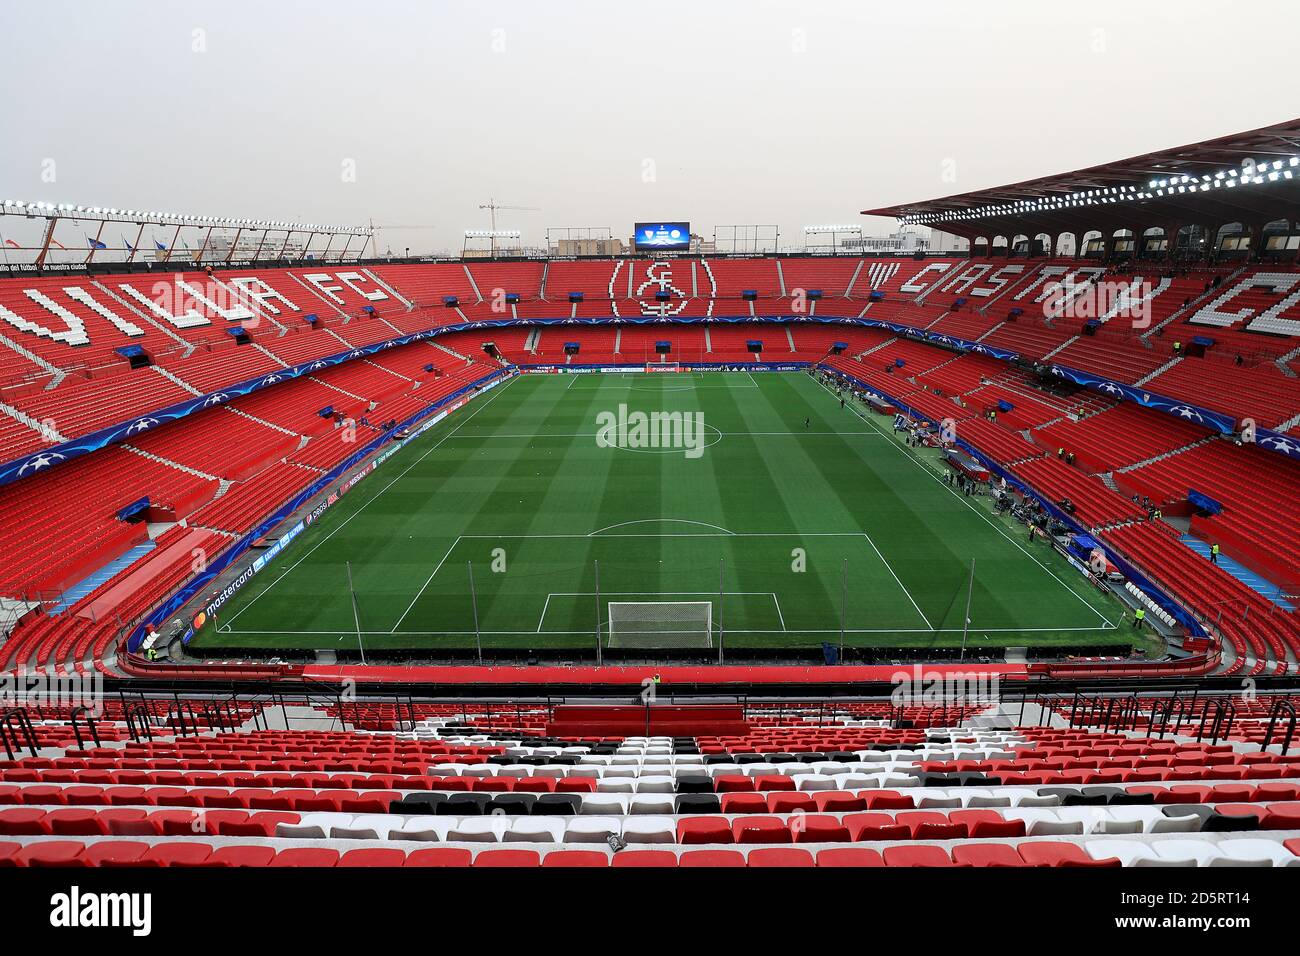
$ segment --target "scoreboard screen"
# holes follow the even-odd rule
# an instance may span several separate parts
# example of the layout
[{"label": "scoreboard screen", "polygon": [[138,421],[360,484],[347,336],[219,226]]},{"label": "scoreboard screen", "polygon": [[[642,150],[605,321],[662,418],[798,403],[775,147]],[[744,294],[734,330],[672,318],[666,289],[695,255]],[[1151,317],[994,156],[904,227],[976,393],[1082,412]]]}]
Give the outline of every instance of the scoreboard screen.
[{"label": "scoreboard screen", "polygon": [[689,251],[690,237],[690,222],[678,221],[676,222],[639,222],[634,225],[634,246],[636,250],[679,251]]}]

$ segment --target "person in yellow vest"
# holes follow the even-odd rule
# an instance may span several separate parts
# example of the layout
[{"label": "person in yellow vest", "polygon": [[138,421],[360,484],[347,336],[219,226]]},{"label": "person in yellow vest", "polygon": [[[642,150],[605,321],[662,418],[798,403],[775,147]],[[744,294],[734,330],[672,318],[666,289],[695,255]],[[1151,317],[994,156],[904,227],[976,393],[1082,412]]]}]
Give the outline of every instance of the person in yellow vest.
[{"label": "person in yellow vest", "polygon": [[1220,551],[1220,547],[1218,543],[1212,543],[1210,550],[1210,562],[1217,565]]},{"label": "person in yellow vest", "polygon": [[1133,624],[1133,628],[1136,630],[1142,630],[1146,612],[1144,608],[1139,607],[1135,610]]}]

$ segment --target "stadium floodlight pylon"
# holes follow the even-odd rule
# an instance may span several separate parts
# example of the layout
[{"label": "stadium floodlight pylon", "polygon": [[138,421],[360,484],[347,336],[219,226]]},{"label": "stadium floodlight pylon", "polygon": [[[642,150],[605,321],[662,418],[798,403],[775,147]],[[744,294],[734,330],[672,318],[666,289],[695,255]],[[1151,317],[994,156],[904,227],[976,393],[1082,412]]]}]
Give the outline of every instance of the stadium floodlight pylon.
[{"label": "stadium floodlight pylon", "polygon": [[712,648],[713,605],[711,601],[697,602],[610,602],[608,606],[609,616],[608,647],[615,648]]}]

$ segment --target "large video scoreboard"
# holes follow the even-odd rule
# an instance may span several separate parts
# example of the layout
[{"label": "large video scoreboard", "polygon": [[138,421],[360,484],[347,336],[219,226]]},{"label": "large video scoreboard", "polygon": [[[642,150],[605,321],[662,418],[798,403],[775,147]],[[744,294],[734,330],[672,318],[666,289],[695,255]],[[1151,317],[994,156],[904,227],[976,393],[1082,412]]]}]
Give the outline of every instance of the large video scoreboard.
[{"label": "large video scoreboard", "polygon": [[685,221],[672,222],[637,222],[634,228],[634,248],[639,251],[688,251],[690,242],[690,223]]}]

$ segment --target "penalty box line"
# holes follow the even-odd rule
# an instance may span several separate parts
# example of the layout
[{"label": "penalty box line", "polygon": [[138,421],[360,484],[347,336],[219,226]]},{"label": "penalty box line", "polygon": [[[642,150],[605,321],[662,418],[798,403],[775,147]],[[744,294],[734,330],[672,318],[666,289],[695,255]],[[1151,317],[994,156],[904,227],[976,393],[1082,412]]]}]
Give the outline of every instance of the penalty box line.
[{"label": "penalty box line", "polygon": [[[838,537],[865,538],[870,547],[924,623],[924,631],[943,634],[947,629],[935,627],[921,609],[910,591],[901,581],[872,538],[865,531],[851,532],[734,532],[726,530],[683,532],[633,532],[605,533],[612,529],[603,529],[601,534],[589,533],[461,534],[456,537],[391,629],[386,633],[395,634],[451,555],[462,542],[468,540],[590,539],[594,536],[609,538],[682,538],[727,537],[779,538]],[[1011,628],[991,629],[1004,632],[1094,631],[1115,630],[1119,625],[1104,618],[1101,627],[1086,628],[1076,627]],[[594,592],[549,592],[539,620],[538,632],[542,632],[542,625],[552,596],[594,596]],[[772,595],[783,632],[787,629],[776,592],[724,592],[733,595]],[[612,594],[669,593],[684,595],[716,595],[718,592],[604,592]],[[910,629],[855,629],[860,633],[875,633],[910,632]],[[400,633],[442,633],[417,631]],[[278,633],[311,633],[307,632],[286,631]]]},{"label": "penalty box line", "polygon": [[[758,633],[780,633],[788,631],[776,592],[718,592],[714,591],[704,592],[600,592],[599,596],[594,592],[549,592],[540,615],[536,633],[574,633],[572,632],[545,632],[543,628],[551,597],[639,597],[660,596],[689,597],[768,596],[772,597],[781,628],[781,632],[754,632]],[[608,628],[610,620],[606,617],[601,620],[602,626]]]},{"label": "penalty box line", "polygon": [[[403,622],[457,546],[465,539],[487,540],[502,539],[522,540],[533,539],[588,539],[595,536],[595,532],[586,534],[578,533],[538,534],[470,534],[458,535],[389,632],[395,634]],[[835,532],[804,534],[793,532],[761,533],[741,533],[719,530],[714,532],[677,534],[665,533],[632,533],[599,535],[603,537],[805,537],[813,536],[828,537],[857,537],[859,533]],[[778,616],[782,618],[782,629],[786,628],[778,600],[777,605]],[[759,594],[769,594],[773,592],[752,592]]]},{"label": "penalty box line", "polygon": [[[893,568],[869,535],[865,531],[857,532],[830,532],[812,533],[790,532],[765,532],[751,533],[720,530],[708,532],[667,533],[628,533],[601,535],[608,538],[627,537],[762,537],[860,537],[865,539],[870,547],[921,619],[927,629],[931,631],[937,630],[922,610],[910,591],[902,582]],[[590,535],[568,534],[491,535],[464,535],[463,538],[517,538],[521,539],[538,538],[558,538],[590,537]],[[737,593],[771,594],[776,601],[775,592],[726,592]],[[782,630],[786,629],[778,600],[777,602],[778,615],[782,617]],[[671,593],[689,594],[694,592],[666,592]],[[543,622],[539,621],[539,633]],[[545,606],[542,613],[543,620],[545,615]],[[717,592],[697,592],[713,594]],[[551,598],[548,594],[547,605]],[[443,566],[441,561],[437,567]],[[572,596],[580,596],[578,592]],[[558,595],[562,592],[552,592]]]}]

